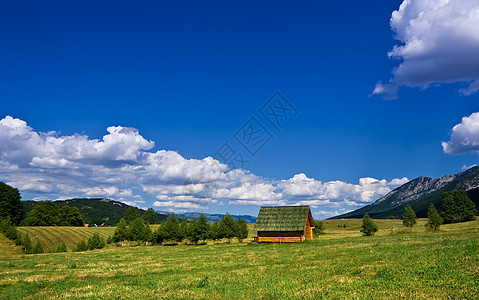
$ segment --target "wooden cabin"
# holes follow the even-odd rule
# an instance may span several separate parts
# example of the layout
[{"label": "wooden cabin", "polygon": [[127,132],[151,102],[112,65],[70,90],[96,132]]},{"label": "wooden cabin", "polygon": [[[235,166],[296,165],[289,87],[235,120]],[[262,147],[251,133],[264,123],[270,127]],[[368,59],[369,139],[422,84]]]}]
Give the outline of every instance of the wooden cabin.
[{"label": "wooden cabin", "polygon": [[255,228],[257,232],[257,242],[273,242],[277,243],[288,242],[301,242],[307,239],[313,239],[314,220],[309,206],[278,206],[276,207],[261,207],[259,214],[257,218]]}]

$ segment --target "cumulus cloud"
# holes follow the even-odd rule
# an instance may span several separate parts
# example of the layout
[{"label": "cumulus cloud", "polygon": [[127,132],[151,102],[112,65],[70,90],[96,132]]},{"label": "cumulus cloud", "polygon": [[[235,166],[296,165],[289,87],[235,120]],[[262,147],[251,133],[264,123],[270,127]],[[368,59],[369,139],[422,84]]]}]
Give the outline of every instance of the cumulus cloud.
[{"label": "cumulus cloud", "polygon": [[399,9],[393,12],[390,21],[391,28],[395,33],[395,38],[402,43],[396,46],[388,53],[389,57],[401,60],[400,64],[393,71],[393,76],[388,83],[378,83],[372,94],[379,94],[386,98],[395,98],[399,87],[404,86],[426,88],[435,83],[446,83],[463,82],[468,86],[460,90],[460,94],[469,95],[479,90],[479,30],[479,2],[475,0],[404,0]]},{"label": "cumulus cloud", "polygon": [[474,113],[467,117],[463,117],[461,122],[453,127],[451,131],[450,138],[449,142],[442,142],[443,151],[447,154],[462,154],[468,152],[479,152],[479,113]]},{"label": "cumulus cloud", "polygon": [[241,169],[232,169],[211,157],[200,159],[188,159],[173,151],[163,150],[153,151],[154,143],[142,137],[137,129],[118,126],[107,127],[107,134],[100,139],[91,139],[85,135],[63,136],[54,131],[47,133],[37,132],[24,121],[7,116],[0,121],[0,180],[4,180],[36,200],[55,199],[65,199],[75,197],[104,197],[143,207],[153,206],[166,211],[206,210],[211,205],[309,205],[316,209],[333,209],[339,211],[358,207],[375,200],[400,185],[408,181],[407,178],[389,180],[364,177],[355,184],[339,181],[322,182],[301,173],[284,180],[275,180],[261,177]]}]

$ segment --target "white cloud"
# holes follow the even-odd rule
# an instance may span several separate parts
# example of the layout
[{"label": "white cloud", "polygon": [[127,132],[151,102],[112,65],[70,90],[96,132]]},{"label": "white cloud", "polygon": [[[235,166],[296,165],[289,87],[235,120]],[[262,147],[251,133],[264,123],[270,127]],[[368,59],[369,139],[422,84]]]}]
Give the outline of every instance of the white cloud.
[{"label": "white cloud", "polygon": [[396,98],[397,89],[402,86],[426,88],[435,83],[446,83],[463,82],[469,86],[459,91],[463,94],[469,95],[479,90],[479,30],[479,1],[475,0],[404,0],[399,9],[393,12],[390,22],[391,28],[395,33],[395,38],[402,43],[396,46],[387,54],[392,58],[400,59],[401,63],[393,71],[393,78],[386,84],[378,83],[372,94],[379,94],[387,98]]},{"label": "white cloud", "polygon": [[474,113],[467,117],[463,117],[461,123],[456,125],[452,128],[451,133],[450,140],[447,142],[442,142],[443,151],[448,154],[462,154],[468,152],[479,152],[479,113]]},{"label": "white cloud", "polygon": [[189,210],[205,210],[211,205],[309,205],[316,209],[348,209],[357,207],[375,200],[399,185],[406,182],[407,178],[388,180],[371,178],[361,178],[357,184],[336,181],[322,182],[300,173],[287,180],[275,180],[261,177],[240,169],[232,169],[209,156],[203,159],[186,159],[177,152],[164,150],[152,151],[155,142],[143,138],[137,129],[118,126],[107,127],[108,133],[101,139],[90,139],[85,135],[62,136],[55,132],[45,133],[37,132],[21,120],[7,116],[0,121],[0,179],[6,181],[31,197],[37,199],[64,199],[76,197],[104,197],[143,207],[150,203],[167,211],[174,209]]}]

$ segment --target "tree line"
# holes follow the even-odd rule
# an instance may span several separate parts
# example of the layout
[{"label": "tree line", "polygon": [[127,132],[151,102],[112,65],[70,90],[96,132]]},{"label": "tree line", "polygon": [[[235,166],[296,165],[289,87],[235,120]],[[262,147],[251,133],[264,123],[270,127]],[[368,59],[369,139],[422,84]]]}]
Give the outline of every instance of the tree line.
[{"label": "tree line", "polygon": [[[472,221],[478,213],[475,204],[469,198],[465,190],[454,190],[456,191],[444,192],[442,195],[440,211],[438,211],[432,203],[430,205],[428,209],[428,220],[425,225],[427,227],[431,230],[438,231],[441,224],[448,224],[462,222]],[[366,212],[363,218],[360,231],[366,236],[374,235],[374,233],[378,231],[378,227]],[[404,213],[402,217],[403,221],[403,225],[411,230],[417,222],[417,217],[415,212],[411,206],[407,205]]]},{"label": "tree line", "polygon": [[227,239],[228,244],[234,238],[241,242],[248,237],[248,229],[245,219],[239,218],[236,222],[233,217],[227,213],[220,221],[216,221],[212,223],[208,222],[206,217],[202,213],[199,218],[189,221],[185,218],[180,221],[174,214],[170,214],[168,218],[153,232],[148,223],[143,218],[138,217],[133,220],[129,220],[125,217],[119,222],[113,236],[106,241],[124,245],[124,241],[160,244],[176,244],[188,241],[195,244],[209,240],[216,242],[223,239]]}]

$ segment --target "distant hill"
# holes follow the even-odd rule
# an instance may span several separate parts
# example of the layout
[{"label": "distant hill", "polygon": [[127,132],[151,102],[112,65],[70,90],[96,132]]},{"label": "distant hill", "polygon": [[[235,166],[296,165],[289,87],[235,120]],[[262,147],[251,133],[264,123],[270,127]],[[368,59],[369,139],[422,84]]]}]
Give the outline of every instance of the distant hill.
[{"label": "distant hill", "polygon": [[[192,212],[190,213],[178,214],[174,214],[181,220],[184,216],[188,220],[198,219],[201,214],[200,212]],[[255,223],[256,222],[256,218],[255,216],[247,215],[231,215],[236,221],[239,217],[245,219],[246,223],[251,224]],[[221,220],[224,215],[222,214],[215,214],[203,213],[207,218],[208,222],[212,222]],[[171,214],[168,212],[162,211],[158,211],[158,213],[163,214]]]},{"label": "distant hill", "polygon": [[420,177],[408,182],[392,191],[371,204],[352,212],[330,218],[330,219],[351,218],[362,218],[366,212],[373,218],[386,218],[393,217],[398,218],[402,216],[405,206],[409,204],[415,210],[417,217],[427,217],[428,206],[432,203],[439,209],[443,192],[460,189],[466,190],[470,199],[476,203],[476,207],[479,207],[479,167],[473,167],[464,172],[452,175],[448,175],[438,178]]},{"label": "distant hill", "polygon": [[[66,205],[73,207],[77,207],[80,213],[84,218],[85,222],[89,224],[95,224],[99,225],[103,224],[110,226],[115,226],[124,216],[127,209],[132,206],[116,201],[98,198],[85,198],[83,199],[74,199],[54,201],[59,207]],[[22,201],[24,205],[24,219],[38,202],[36,201]],[[132,207],[137,210],[141,216],[145,211],[139,208]],[[160,222],[166,219],[168,215],[160,215]]]}]

